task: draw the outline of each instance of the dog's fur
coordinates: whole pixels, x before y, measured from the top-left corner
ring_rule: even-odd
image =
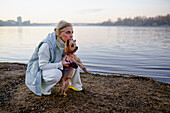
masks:
[[[86,73],[88,73],[86,69],[79,58],[74,54],[77,50],[78,48],[76,45],[76,40],[72,41],[71,40],[67,40],[65,44],[65,46],[64,51],[67,56],[66,61],[70,61],[76,63],[74,64],[78,66]],[[63,75],[60,82],[60,95],[62,95],[67,96],[66,91],[68,90],[70,82],[71,77],[73,73],[73,69],[74,69],[73,67],[69,67],[68,70],[63,70]]]

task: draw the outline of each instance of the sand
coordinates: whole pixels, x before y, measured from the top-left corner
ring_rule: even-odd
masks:
[[[64,112],[68,113],[77,112],[84,112],[88,113],[95,112],[117,113],[122,112],[142,112],[157,113],[155,112],[164,113],[170,113],[170,85],[165,83],[159,82],[149,78],[136,76],[132,75],[123,74],[107,75],[91,74],[93,73],[87,74],[81,73],[81,77],[84,91],[82,92],[76,92],[70,89],[67,93],[69,95],[66,97],[59,96],[58,89],[59,88],[58,84],[52,88],[52,94],[49,96],[38,96],[34,94],[26,87],[25,82],[25,78],[26,64],[14,63],[0,63],[0,112],[4,113],[13,112],[45,112],[49,113]]]

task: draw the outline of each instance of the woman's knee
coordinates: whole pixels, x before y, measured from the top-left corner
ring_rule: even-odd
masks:
[[[62,76],[62,71],[58,69],[56,70],[55,81],[58,82],[59,82]]]
[[[62,72],[58,69],[53,69],[49,70],[43,73],[44,74],[43,77],[44,80],[46,81],[44,82],[55,83],[59,82],[62,76]]]

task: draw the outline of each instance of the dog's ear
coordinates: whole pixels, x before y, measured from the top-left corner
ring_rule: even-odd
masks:
[[[64,51],[66,55],[68,52],[68,47],[65,45]]]
[[[68,48],[64,48],[64,53],[67,54],[68,52]]]
[[[64,51],[66,55],[68,52],[69,44],[69,40],[67,40],[65,44],[65,46]]]
[[[73,42],[76,42],[76,40],[73,40]]]
[[[69,41],[68,39],[66,45],[69,46]]]

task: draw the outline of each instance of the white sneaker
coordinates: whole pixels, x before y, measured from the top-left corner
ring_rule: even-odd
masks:
[[[48,91],[46,92],[41,93],[44,95],[51,95],[51,91]]]

